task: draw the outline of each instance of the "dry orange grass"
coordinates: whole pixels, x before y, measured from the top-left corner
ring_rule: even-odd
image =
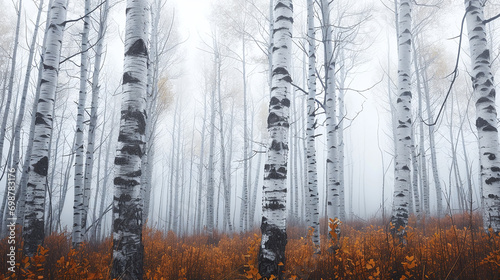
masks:
[[[389,225],[380,221],[343,223],[341,237],[334,247],[327,237],[322,235],[322,254],[315,254],[310,239],[306,236],[304,227],[296,226],[288,228],[287,263],[283,266],[288,279],[500,279],[500,236],[486,233],[481,229],[480,217],[465,214],[441,219],[429,218],[424,223],[412,217],[407,231],[406,244],[402,245],[389,234]],[[145,279],[191,279],[195,280],[212,279],[259,279],[256,261],[260,240],[257,230],[244,234],[217,234],[211,239],[202,235],[179,237],[171,232],[166,234],[154,229],[146,228],[143,236],[145,252],[144,267]],[[44,246],[39,248],[39,253],[31,259],[23,256],[21,252],[17,253],[16,275],[7,272],[6,254],[8,245],[5,239],[0,242],[0,279],[109,279],[109,274],[111,259],[111,238],[99,244],[86,244],[77,250],[70,249],[70,233],[64,232],[48,236],[45,241]]]

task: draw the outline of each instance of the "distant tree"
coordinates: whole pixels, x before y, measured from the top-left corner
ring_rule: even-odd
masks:
[[[283,279],[283,274],[285,262],[285,249],[287,241],[286,228],[286,191],[288,144],[289,116],[291,81],[290,71],[291,61],[293,10],[292,0],[276,0],[274,4],[274,28],[271,32],[273,33],[272,76],[271,98],[269,105],[269,113],[267,121],[269,136],[269,142],[264,177],[261,231],[262,235],[261,244],[258,256],[258,262],[259,272],[262,277],[269,277],[273,275],[279,279]]]

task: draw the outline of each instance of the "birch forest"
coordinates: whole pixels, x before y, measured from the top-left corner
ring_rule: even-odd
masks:
[[[134,0],[0,0],[0,163],[0,279],[180,279],[184,280],[223,279],[500,279],[500,153],[496,93],[500,61],[500,3],[495,0]]]

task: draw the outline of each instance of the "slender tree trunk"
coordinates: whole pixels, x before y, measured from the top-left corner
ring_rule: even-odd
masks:
[[[180,113],[179,112],[177,131],[174,130],[174,134],[177,133],[176,141],[177,145],[175,158],[175,165],[173,161],[171,166],[175,166],[175,180],[172,186],[174,188],[174,192],[172,225],[172,229],[175,233],[179,234],[179,221],[180,209],[182,206],[182,200],[180,200],[179,195],[180,190],[181,186],[180,176],[181,170],[180,171],[181,166],[182,156],[181,150],[183,150],[183,147],[181,139],[181,124],[182,122]]]
[[[146,123],[145,108],[145,101],[147,92],[147,68],[148,62],[147,37],[149,10],[147,1],[128,0],[126,11],[125,52],[123,82],[123,95],[121,113],[120,130],[118,139],[117,152],[115,159],[115,167],[113,213],[113,257],[111,273],[111,278],[130,279],[143,279],[143,260],[144,250],[142,242],[142,231],[143,223],[142,219],[143,203],[141,192],[141,160],[145,147],[145,127]]]
[[[43,9],[44,0],[41,0],[38,5],[38,10],[34,28],[33,33],[32,39],[30,45],[30,53],[28,58],[22,93],[18,115],[16,119],[14,142],[13,162],[13,166],[16,170],[16,174],[19,167],[20,159],[20,155],[21,143],[20,145],[21,137],[21,130],[25,112],[26,102],[27,95],[30,82],[30,78],[32,69],[33,60],[35,55],[35,51],[37,39],[41,16]]]
[[[420,167],[421,189],[428,189],[429,181],[427,175],[427,162],[425,146],[425,137],[424,124],[421,120],[419,123],[419,141]],[[416,87],[418,95],[418,115],[423,119],[423,100],[422,87],[420,77],[421,77],[420,72],[421,72],[418,64],[418,60],[416,57],[416,51],[415,44],[412,44],[412,48],[414,55],[414,66],[416,75]],[[415,206],[417,213],[417,217],[421,214],[422,210],[422,197],[424,201],[423,205],[428,205],[428,202],[424,202],[430,198],[422,193],[421,193],[418,202]]]
[[[328,195],[327,202],[327,214],[329,219],[339,218],[339,207],[338,209],[339,196],[338,167],[336,166],[338,154],[337,146],[338,142],[336,131],[337,127],[336,114],[335,77],[335,64],[333,52],[333,30],[330,18],[330,11],[331,9],[329,0],[321,0],[321,8],[323,24],[322,28],[324,49],[325,87],[325,113],[326,117],[327,153],[327,162],[326,166],[327,182]]]
[[[433,175],[434,185],[435,183],[437,206],[437,213],[438,217],[442,216],[443,209],[442,202],[442,191],[439,173],[438,169],[437,156],[435,141],[435,126],[429,126],[429,144],[431,155],[431,163]],[[421,72],[426,104],[427,118],[428,122],[433,123],[433,117],[431,108],[430,93],[430,88],[428,82],[427,73],[424,67],[420,72]],[[428,185],[424,187],[424,213],[429,216],[430,212],[430,188]],[[422,66],[425,64],[420,61],[420,65]],[[419,60],[423,59],[419,55]]]
[[[227,162],[224,167],[225,171],[224,170],[225,176],[222,178],[225,178],[224,189],[224,224],[228,226],[229,231],[233,231],[233,225],[231,221],[231,194],[232,190],[231,179],[232,159],[233,143],[233,135],[234,134],[230,133],[228,141],[228,146],[229,144],[228,151]],[[234,111],[234,102],[231,108],[231,119],[228,131],[232,132],[234,128],[234,118],[235,120]],[[248,228],[248,208],[247,211],[246,216],[247,230]],[[223,161],[226,160],[224,155]],[[222,108],[220,111],[222,112]]]
[[[196,220],[196,233],[199,234],[201,233],[202,221],[202,196],[204,172],[203,173],[204,168],[204,164],[205,142],[207,112],[207,109],[205,105],[202,127],[201,138],[201,144],[199,160],[198,181],[197,205]],[[207,104],[207,97],[205,93],[204,98],[204,104]]]
[[[10,113],[10,109],[13,93],[14,84],[14,80],[16,72],[16,64],[18,47],[19,39],[19,33],[22,15],[21,11],[23,7],[22,0],[19,0],[17,10],[17,20],[16,25],[13,45],[11,67],[9,75],[7,98],[0,130],[0,160],[2,162],[2,157],[6,133],[7,129],[7,121],[9,117]],[[1,162],[0,163],[0,167],[2,167]],[[2,220],[1,216],[0,220]]]
[[[405,229],[408,223],[409,205],[409,192],[411,181],[410,167],[411,161],[411,129],[412,125],[411,112],[411,80],[410,76],[411,64],[411,4],[409,0],[401,0],[399,7],[400,14],[399,23],[400,32],[398,39],[399,44],[398,53],[399,60],[398,65],[398,97],[396,102],[397,118],[398,124],[396,128],[397,134],[397,151],[395,165],[395,179],[393,207],[391,221],[393,226],[392,231],[393,235],[398,235],[401,239],[405,234]]]
[[[83,19],[84,23],[81,45],[80,86],[77,117],[76,124],[75,162],[74,189],[74,205],[72,241],[72,248],[78,248],[83,241],[84,230],[86,223],[86,215],[88,207],[88,199],[85,198],[84,179],[84,156],[85,152],[84,145],[84,132],[85,106],[87,93],[88,61],[88,52],[90,24],[90,0],[85,0],[85,15]],[[90,191],[90,183],[88,186]],[[85,201],[87,201],[87,205],[85,205]]]
[[[248,188],[249,180],[249,171],[251,167],[249,168],[250,157],[249,150],[249,146],[248,119],[247,85],[246,68],[246,55],[245,34],[243,31],[242,36],[242,70],[243,92],[243,131],[244,142],[243,155],[243,181],[241,202],[240,221],[240,227],[240,231],[243,232],[249,229],[248,222],[248,212],[249,204],[248,199],[249,195],[249,186]]]
[[[101,64],[103,53],[103,42],[107,27],[107,20],[109,9],[109,0],[104,0],[104,5],[101,11],[101,15],[97,37],[98,40],[95,51],[94,66],[92,78],[92,85],[91,108],[88,133],[86,157],[84,172],[84,209],[88,208],[89,205],[90,193],[93,176],[95,141],[99,103],[100,89],[100,83],[99,83]],[[84,210],[82,220],[82,230],[85,230],[87,218],[87,211]],[[101,138],[101,140],[101,146],[103,143]],[[82,43],[82,48],[84,47]],[[94,214],[95,216],[95,209]]]
[[[173,229],[172,225],[174,217],[174,209],[175,205],[174,196],[174,192],[176,189],[174,182],[175,153],[176,149],[180,149],[175,145],[177,144],[175,135],[177,124],[177,119],[178,113],[177,113],[179,105],[179,101],[177,101],[174,113],[174,118],[172,132],[172,148],[170,151],[171,162],[170,167],[169,192],[170,190],[169,197],[168,214],[165,216],[168,218],[167,223],[167,227],[168,231]]]
[[[47,186],[47,174],[49,165],[48,152],[49,143],[51,138],[53,117],[52,112],[54,104],[54,97],[57,87],[58,73],[63,34],[66,17],[67,0],[54,0],[51,8],[51,12],[49,30],[46,34],[47,38],[45,47],[46,51],[44,56],[42,76],[40,84],[40,96],[37,106],[34,133],[33,152],[30,158],[29,178],[27,182],[26,201],[25,205],[26,209],[23,228],[24,250],[27,255],[31,256],[36,252],[38,245],[42,244],[44,237],[45,193]]]
[[[308,47],[307,51],[308,59],[308,79],[307,114],[307,127],[306,131],[307,139],[307,191],[307,203],[309,210],[309,219],[306,224],[313,229],[312,241],[316,247],[315,249],[318,253],[320,249],[319,207],[318,183],[316,161],[315,134],[315,115],[316,110],[315,106],[316,88],[316,58],[315,51],[316,47],[315,40],[314,11],[314,0],[307,0],[307,35]]]
[[[98,222],[96,214],[97,214],[97,209],[99,194],[101,192],[101,196],[105,196],[105,193],[101,191],[101,182],[100,177],[101,171],[102,157],[102,153],[104,142],[104,130],[102,130],[100,140],[100,144],[98,150],[97,163],[96,186],[94,199],[92,213],[92,222],[93,226],[91,238],[90,239],[94,241],[97,241],[97,222]],[[105,110],[103,114],[104,115],[106,114]],[[99,219],[100,221],[100,216]]]
[[[346,220],[345,191],[345,175],[344,168],[345,152],[344,133],[345,107],[344,97],[345,95],[344,85],[347,78],[347,74],[345,62],[346,60],[344,52],[344,48],[339,49],[341,61],[345,64],[340,67],[340,74],[339,85],[338,98],[339,108],[338,110],[339,122],[337,131],[338,135],[338,165],[339,173],[338,171],[339,193],[339,217],[341,221]]]
[[[215,143],[215,118],[216,114],[215,109],[215,102],[217,87],[217,81],[214,81],[211,91],[211,102],[210,125],[209,155],[208,163],[207,198],[207,205],[206,220],[207,232],[210,237],[214,236],[213,235],[214,227],[214,200],[215,190],[214,165]],[[214,49],[214,72],[217,77],[217,72],[219,60],[218,45],[214,36],[214,41],[213,45]]]
[[[476,0],[465,0],[465,8],[467,13],[466,17],[469,37],[471,62],[472,62],[471,73],[475,99],[476,101],[476,127],[478,132],[481,168],[480,173],[483,189],[484,208],[483,211],[483,223],[485,231],[491,228],[495,233],[500,232],[500,170],[499,147],[497,124],[497,114],[495,106],[495,84],[491,69],[490,51],[488,47],[488,41],[486,37],[482,1]]]
[[[419,171],[419,167],[416,150],[415,141],[416,136],[415,135],[414,126],[412,126],[411,143],[411,163],[412,169],[411,173],[412,179],[409,192],[409,213],[414,213],[417,217],[419,214],[418,206],[419,204],[418,200],[419,198],[418,194],[418,190],[419,176],[418,178]]]
[[[188,235],[192,233],[191,232],[189,228],[191,220],[190,216],[191,212],[191,209],[196,210],[191,207],[193,183],[193,179],[194,175],[193,171],[194,161],[194,149],[195,129],[195,125],[196,119],[194,119],[193,126],[193,131],[191,145],[190,151],[191,155],[190,159],[189,180],[188,202],[187,203],[188,207],[187,211],[186,226],[186,231]],[[193,228],[193,232],[194,234],[194,230]]]
[[[70,179],[71,170],[73,165],[74,160],[74,156],[73,149],[76,137],[73,137],[72,145],[69,147],[71,152],[70,151],[70,156],[67,163],[66,164],[66,168],[64,172],[61,194],[60,195],[58,207],[58,228],[62,227],[61,226],[61,222],[60,224],[62,212],[66,198],[69,183]]]
[[[109,169],[109,161],[113,154],[111,152],[111,146],[117,144],[113,141],[109,140],[106,150],[106,155],[104,161],[104,168],[103,187],[102,194],[100,202],[99,215],[99,220],[96,226],[97,240],[102,241],[103,237],[102,224],[105,213],[104,212],[105,208],[106,195],[108,191],[108,181],[109,175],[114,171]],[[108,138],[112,139],[113,134],[115,127],[114,122],[115,124],[114,114],[111,120],[111,126],[109,134],[111,136]]]
[[[286,264],[285,255],[285,249],[287,241],[286,226],[286,190],[288,142],[289,114],[290,100],[288,96],[291,89],[291,78],[290,73],[292,38],[293,8],[292,0],[276,0],[273,8],[275,13],[273,36],[272,84],[271,99],[269,104],[268,129],[269,135],[268,156],[265,166],[262,213],[262,222],[261,226],[262,236],[260,249],[258,255],[258,262],[259,272],[262,277],[269,277],[274,274],[279,280],[283,278],[284,267],[280,266]]]
[[[251,207],[249,220],[249,224],[250,228],[254,228],[255,214],[257,202],[257,195],[259,184],[259,180],[261,177],[260,172],[262,168],[262,160],[263,156],[262,153],[259,153],[258,157],[257,170],[254,181],[253,194],[252,192],[251,204],[254,207]]]

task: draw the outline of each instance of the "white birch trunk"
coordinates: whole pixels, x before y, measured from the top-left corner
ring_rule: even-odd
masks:
[[[244,139],[243,158],[243,178],[242,197],[241,201],[240,222],[240,231],[243,232],[249,229],[248,222],[248,211],[249,205],[248,200],[249,186],[248,188],[249,180],[248,181],[249,173],[249,163],[250,159],[249,150],[248,120],[247,88],[246,81],[247,83],[246,72],[246,59],[245,40],[245,36],[243,32],[242,39],[242,69],[243,91],[243,128],[244,132],[243,135]]]
[[[38,101],[35,119],[33,150],[30,159],[29,177],[27,183],[24,221],[23,236],[25,253],[30,256],[36,252],[38,245],[42,244],[44,236],[45,193],[47,185],[47,176],[49,164],[48,153],[49,142],[51,138],[53,117],[52,112],[54,104],[54,98],[57,86],[60,55],[62,44],[63,33],[66,17],[67,0],[55,0],[51,7],[49,31],[46,33],[45,50],[43,65],[42,78],[40,82],[40,97]]]
[[[263,277],[269,277],[273,275],[279,279],[283,279],[283,274],[285,262],[285,249],[287,241],[286,228],[286,196],[287,188],[286,184],[287,172],[289,113],[290,101],[289,96],[291,88],[291,78],[290,74],[292,39],[293,9],[292,0],[276,0],[273,7],[275,15],[273,34],[273,56],[271,99],[269,104],[268,129],[269,135],[268,156],[265,166],[263,193],[262,218],[261,230],[262,234],[261,244],[258,259],[259,274]]]
[[[180,208],[182,204],[182,200],[179,199],[179,195],[181,184],[180,177],[181,169],[180,171],[181,166],[182,156],[181,152],[183,149],[183,144],[181,141],[181,122],[182,124],[181,115],[179,112],[177,130],[175,130],[175,125],[173,133],[177,133],[176,141],[177,145],[176,149],[173,151],[176,151],[175,164],[172,161],[172,166],[175,166],[175,180],[172,186],[174,188],[173,205],[172,229],[177,235],[179,232],[179,222]],[[180,104],[180,102],[177,103]]]
[[[149,6],[146,0],[128,0],[126,11],[125,44],[124,72],[123,77],[123,91],[120,126],[115,164],[116,168],[114,182],[113,215],[113,257],[111,273],[111,278],[130,279],[142,279],[143,273],[143,260],[144,250],[142,242],[142,231],[143,223],[142,219],[143,205],[141,190],[141,158],[144,152],[145,144],[145,128],[146,124],[145,107],[147,84],[147,75],[148,53],[147,47],[149,23]]]
[[[177,122],[177,113],[179,105],[179,100],[176,103],[174,114],[173,126],[171,134],[172,134],[172,148],[170,151],[171,164],[170,165],[169,188],[169,200],[167,209],[168,209],[167,216],[166,214],[167,220],[167,229],[172,230],[173,215],[174,203],[175,203],[174,199],[174,189],[175,191],[174,181],[175,153],[176,149],[178,149],[176,141],[175,134]]]
[[[306,224],[313,229],[312,241],[316,247],[315,251],[319,252],[320,248],[319,208],[318,183],[316,163],[315,132],[315,116],[316,108],[315,104],[316,90],[316,58],[315,51],[316,47],[315,40],[314,11],[314,0],[307,0],[307,35],[308,47],[307,51],[308,59],[308,79],[307,114],[307,125],[306,129],[307,141],[307,202],[309,210],[309,219]]]
[[[345,107],[344,97],[345,93],[344,86],[347,78],[346,63],[346,58],[344,52],[344,47],[339,50],[340,54],[340,58],[343,64],[340,68],[340,76],[339,83],[338,100],[339,106],[338,110],[339,122],[337,131],[338,141],[338,167],[339,197],[339,217],[341,221],[345,221],[347,217],[345,203],[345,191],[344,166],[345,152],[344,133]]]
[[[97,37],[98,42],[95,49],[94,68],[92,78],[92,85],[91,108],[88,133],[86,157],[84,173],[84,207],[88,208],[89,202],[88,204],[93,175],[95,140],[99,102],[100,90],[100,85],[99,81],[100,75],[101,63],[103,54],[104,38],[106,32],[109,7],[109,1],[105,0],[104,5],[101,11],[101,15]],[[86,212],[84,212],[84,217],[82,217],[82,226],[86,227]]]
[[[198,179],[197,205],[196,218],[196,233],[200,235],[202,224],[202,196],[204,172],[203,173],[204,167],[205,140],[206,129],[207,109],[205,105],[202,127],[201,138],[201,144],[199,160]],[[207,98],[205,93],[204,98],[204,104],[207,104]]]
[[[85,0],[85,15],[83,19],[84,23],[82,34],[81,49],[80,82],[79,99],[77,109],[76,131],[75,154],[74,194],[72,243],[72,248],[78,248],[83,241],[83,236],[86,223],[86,216],[88,205],[85,208],[84,171],[84,155],[85,151],[84,146],[84,134],[85,106],[87,93],[88,61],[88,53],[90,22],[90,0]],[[90,183],[89,186],[89,192],[90,190]]]
[[[32,66],[35,52],[36,45],[40,22],[44,2],[45,1],[41,0],[38,5],[39,5],[31,42],[30,47],[30,52],[27,63],[22,93],[18,115],[16,119],[14,142],[13,162],[13,166],[16,170],[16,174],[19,168],[20,156],[19,157],[21,146],[21,136],[20,134],[25,111],[27,94],[30,81],[31,72],[33,68]]]
[[[400,15],[399,19],[398,54],[398,97],[396,103],[397,117],[397,139],[395,169],[395,180],[392,215],[391,220],[393,228],[391,231],[396,234],[401,238],[403,238],[408,221],[409,207],[411,175],[410,169],[411,159],[411,129],[412,125],[411,112],[411,37],[411,5],[410,0],[401,0],[399,8]]]
[[[260,152],[258,156],[257,171],[255,175],[253,191],[250,205],[251,205],[249,216],[249,225],[252,229],[253,228],[255,219],[255,214],[257,203],[257,191],[258,193],[260,175],[262,169],[262,160],[263,156]]]
[[[4,112],[0,130],[0,167],[2,167],[1,161],[3,160],[2,158],[5,139],[7,128],[7,121],[10,114],[10,108],[13,94],[14,80],[16,72],[16,65],[19,37],[20,24],[22,15],[21,11],[23,7],[22,4],[22,0],[19,0],[18,4],[17,13],[17,19],[14,38],[12,56],[11,67],[9,75],[8,87],[7,94],[7,100],[6,100]]]
[[[442,191],[439,173],[438,169],[436,145],[435,144],[435,127],[430,125],[428,129],[429,139],[429,144],[431,155],[431,162],[434,184],[435,184],[437,207],[437,213],[438,217],[442,216],[443,209],[442,202]],[[422,71],[423,82],[426,104],[427,118],[428,122],[433,123],[433,117],[431,108],[430,93],[430,89],[427,76],[425,67]],[[427,186],[423,185],[423,201],[424,199],[423,211],[426,215],[430,215],[430,189],[429,184]],[[419,65],[423,65],[422,61]],[[423,58],[419,57],[420,61]]]
[[[231,167],[233,144],[233,134],[234,122],[235,117],[234,114],[234,102],[231,109],[231,119],[228,131],[230,131],[228,142],[229,147],[227,149],[228,151],[227,162],[226,164],[226,159],[225,152],[221,153],[223,165],[222,164],[223,172],[224,196],[224,229],[227,224],[229,231],[233,231],[233,225],[231,221],[231,194],[232,190],[231,179]],[[219,92],[219,103],[220,113],[222,113],[222,108],[220,94]],[[248,211],[247,209],[246,218],[246,223],[248,223]],[[220,143],[223,143],[222,138]],[[222,123],[222,117],[221,120]]]
[[[213,89],[212,87],[211,92],[211,101],[210,124],[209,154],[207,174],[208,178],[207,191],[207,201],[206,220],[207,232],[210,237],[214,236],[213,235],[214,227],[214,214],[215,209],[214,206],[215,184],[214,164],[215,142],[215,118],[216,114],[215,109],[215,102],[217,86],[217,81],[214,81]],[[219,59],[217,49],[217,45],[214,38],[214,72],[217,76],[217,67]]]
[[[339,218],[339,210],[338,206],[339,198],[338,165],[336,167],[338,154],[337,146],[338,142],[336,131],[337,126],[336,115],[335,77],[335,64],[333,52],[333,30],[330,18],[330,4],[328,0],[321,0],[321,10],[323,22],[322,30],[323,34],[324,54],[325,80],[325,112],[326,120],[327,150],[326,170],[328,195],[327,200],[327,215],[329,219]]]
[[[496,233],[500,232],[500,171],[499,146],[497,124],[497,117],[495,101],[495,84],[491,69],[490,51],[488,47],[488,41],[486,37],[482,1],[476,0],[466,0],[465,3],[467,25],[469,38],[471,62],[472,62],[471,73],[474,92],[474,96],[476,101],[476,127],[478,132],[481,170],[480,168],[480,174],[483,190],[482,196],[484,200],[483,219],[483,225],[485,230],[491,229]]]
[[[419,148],[420,160],[419,164],[420,170],[421,189],[428,188],[429,181],[427,175],[427,162],[425,146],[425,138],[424,123],[421,121],[419,124]],[[416,85],[418,96],[418,115],[423,117],[423,100],[422,87],[420,77],[421,77],[420,70],[417,57],[416,56],[416,51],[415,44],[412,44],[412,49],[414,53],[414,64],[416,79]],[[418,201],[419,202],[415,204],[415,208],[417,212],[417,216],[421,215],[422,209],[422,199],[428,201],[429,197],[425,195],[421,192]],[[419,191],[414,190],[415,193]]]
[[[109,169],[109,162],[112,157],[111,150],[112,144],[116,144],[112,141],[108,141],[108,144],[106,150],[106,155],[104,161],[104,166],[103,187],[102,194],[100,198],[99,217],[100,217],[96,226],[97,240],[101,241],[104,238],[100,237],[103,235],[102,226],[105,207],[106,195],[108,193],[109,175],[114,171]],[[115,128],[114,123],[115,123],[114,114],[111,121],[111,126],[109,134],[111,137]]]

